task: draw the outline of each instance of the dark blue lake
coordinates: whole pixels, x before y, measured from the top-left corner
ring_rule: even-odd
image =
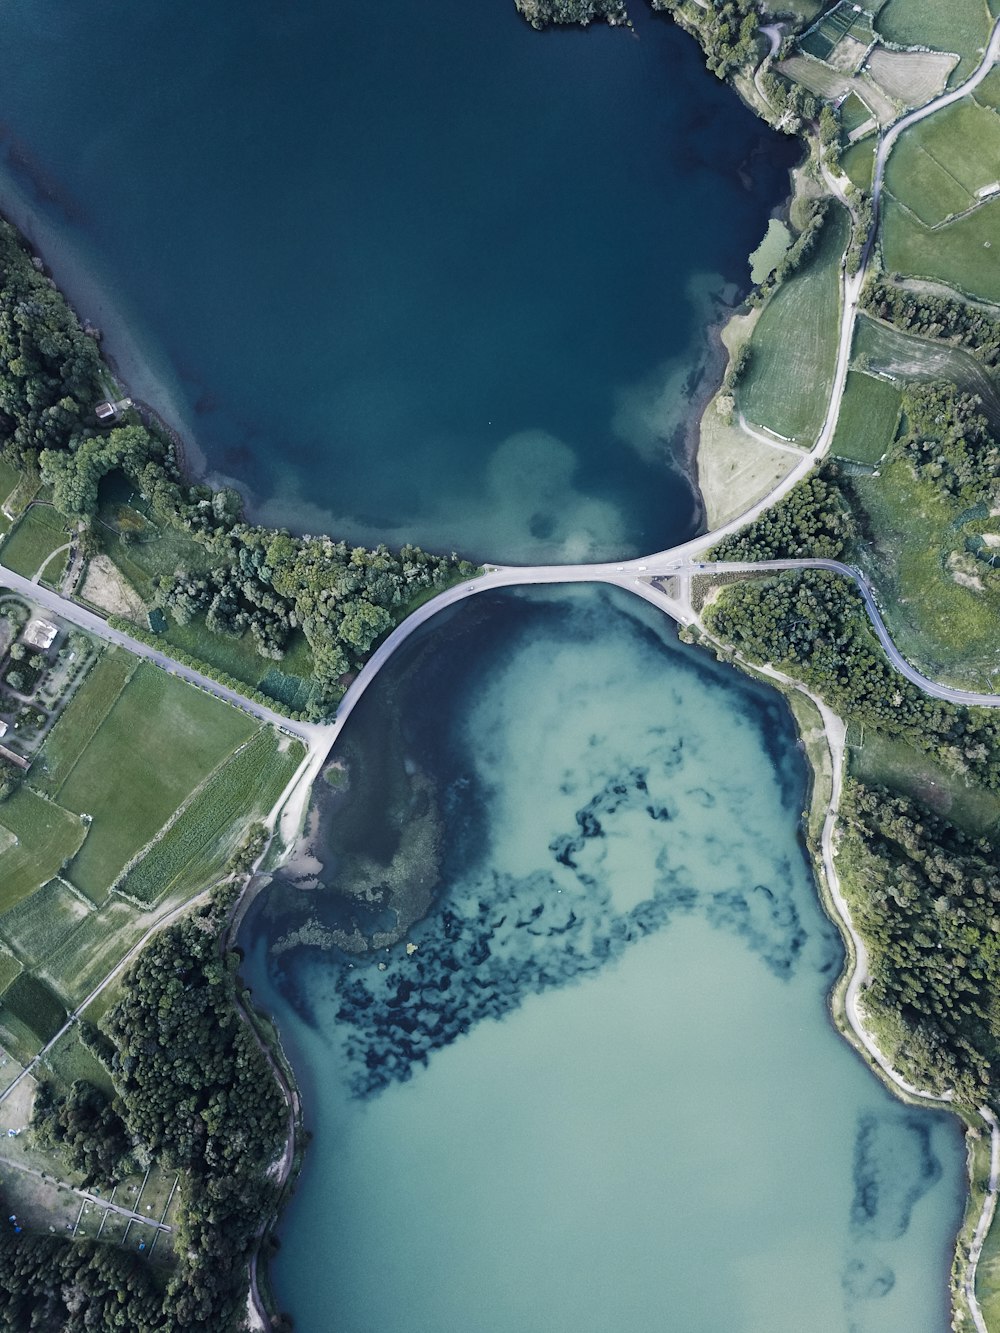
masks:
[[[37,243],[85,316],[95,320],[128,383],[186,434],[195,464],[242,487],[258,516],[299,529],[513,559],[602,557],[661,547],[692,532],[701,515],[686,473],[685,426],[690,426],[718,296],[746,286],[748,257],[785,190],[794,144],[768,131],[704,67],[695,42],[636,4],[636,29],[532,32],[507,0],[388,0],[376,8],[335,0],[221,0],[152,5],[100,0],[9,0],[0,50],[0,199]]]

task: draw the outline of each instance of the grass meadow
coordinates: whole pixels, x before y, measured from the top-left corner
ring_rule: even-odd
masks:
[[[965,564],[959,564],[956,578],[955,557],[965,559],[964,538],[959,526],[960,512],[930,481],[918,481],[908,461],[899,458],[882,467],[880,476],[846,477],[844,484],[868,537],[855,555],[869,572],[879,592],[885,621],[902,655],[927,674],[979,690],[987,687],[984,674],[996,666],[997,623],[1000,616],[1000,576],[990,574],[978,561],[972,569],[981,587],[960,582]]]
[[[35,504],[30,507],[3,543],[2,560],[7,567],[28,578],[32,578],[42,565],[53,552],[68,542],[69,534],[62,516],[48,506]]]
[[[885,265],[888,270],[944,283],[970,296],[1000,304],[1000,195],[966,216],[933,231],[924,226],[893,199],[886,200],[882,245]]]
[[[92,740],[136,669],[138,660],[122,649],[109,646],[90,670],[86,678],[46,739],[43,758],[32,772],[32,783],[55,797]]]
[[[0,824],[15,836],[17,843],[0,853],[0,912],[6,911],[58,875],[64,863],[74,856],[83,843],[88,831],[79,816],[45,799],[27,787],[22,787],[0,806]]]
[[[144,662],[138,667],[60,789],[60,802],[69,809],[94,818],[86,841],[69,869],[69,877],[92,901],[101,902],[123,867],[157,832],[203,779],[257,728],[255,721],[220,701]]]
[[[832,444],[832,452],[843,458],[863,463],[874,464],[880,460],[895,438],[901,414],[902,394],[892,383],[852,369],[848,375],[835,434]]]
[[[947,769],[924,751],[919,751],[903,740],[866,728],[863,737],[863,744],[849,749],[850,773],[867,785],[882,785],[901,792],[948,818],[976,837],[1000,824],[1000,794],[981,787],[967,787],[962,777]]]
[[[169,891],[190,891],[205,880],[228,857],[248,821],[265,816],[276,802],[304,756],[304,747],[264,728],[211,777],[168,830],[126,876],[120,887],[121,894],[145,907],[155,904]]]
[[[991,25],[991,16],[986,0],[930,0],[889,0],[877,13],[875,28],[888,41],[900,46],[922,46],[941,51],[954,52],[962,57],[951,77],[952,86],[956,85],[971,74],[988,39]]]
[[[751,337],[749,363],[738,389],[739,406],[752,422],[798,442],[811,444],[819,432],[826,413],[835,368],[840,309],[840,263],[848,238],[848,222],[838,207],[829,215],[815,248],[803,266],[779,287],[764,309]]]

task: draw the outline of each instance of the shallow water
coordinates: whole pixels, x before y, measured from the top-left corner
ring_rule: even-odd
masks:
[[[105,0],[7,0],[0,51],[0,200],[37,242],[83,313],[99,325],[131,385],[179,427],[216,477],[234,478],[263,520],[363,541],[413,542],[495,559],[589,559],[662,548],[689,535],[700,514],[687,479],[670,464],[682,454],[686,406],[698,386],[715,293],[748,284],[747,258],[784,193],[795,143],[768,130],[705,68],[695,42],[636,5],[637,35],[605,28],[536,34],[517,16],[512,0],[387,0],[376,8],[343,0],[176,0],[168,6]]]
[[[838,939],[821,913],[797,834],[806,773],[781,699],[676,642],[669,621],[623,592],[577,589],[485,596],[441,616],[405,647],[351,718],[345,746],[352,790],[331,799],[326,832],[313,845],[328,867],[287,872],[259,901],[242,934],[256,1000],[276,1013],[304,1087],[312,1140],[305,1172],[285,1220],[273,1280],[302,1333],[466,1331],[651,1329],[937,1333],[947,1327],[947,1273],[963,1195],[961,1138],[951,1119],[901,1107],[831,1028],[825,998],[843,959]],[[342,954],[324,931],[353,922],[366,940],[386,925],[384,909],[336,896],[360,852],[388,867],[402,854],[411,873],[436,879],[437,908],[392,950]],[[399,772],[431,797],[439,822],[435,848],[403,849]],[[352,791],[370,809],[370,783],[387,794],[362,830],[347,818]],[[339,810],[354,832],[335,838]],[[376,737],[381,761],[364,773]]]

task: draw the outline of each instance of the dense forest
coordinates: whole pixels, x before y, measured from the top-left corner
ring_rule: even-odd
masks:
[[[839,558],[853,529],[851,518],[836,485],[822,473],[805,479],[794,487],[785,498],[742,529],[721,541],[710,553],[712,559],[723,561],[743,561],[814,557]]]
[[[880,1031],[897,1047],[892,1056],[920,1086],[955,1090],[963,1101],[977,1106],[985,1096],[996,1104],[1000,1089],[1000,850],[995,840],[972,838],[955,825],[894,792],[848,782],[841,807],[843,835],[838,858],[856,922],[872,953],[872,985],[864,1002],[878,1015]]]
[[[103,1187],[115,1182],[121,1170],[154,1159],[181,1174],[181,1201],[176,1234],[177,1265],[159,1292],[147,1270],[113,1247],[37,1237],[7,1229],[0,1239],[0,1313],[9,1329],[162,1331],[171,1333],[226,1333],[239,1327],[246,1307],[246,1275],[249,1253],[274,1209],[277,1195],[266,1170],[284,1146],[288,1115],[281,1090],[257,1041],[234,1007],[237,956],[220,954],[217,936],[232,896],[228,893],[155,937],[125,975],[121,998],[105,1020],[106,1033],[88,1032],[88,1045],[107,1065],[117,1091],[114,1100],[81,1080],[63,1097],[41,1084],[31,1131]],[[36,1322],[17,1322],[25,1310],[38,1310]],[[77,1309],[84,1300],[90,1313]]]
[[[820,569],[784,573],[727,586],[703,614],[709,631],[754,663],[771,663],[815,688],[841,716],[871,725],[888,734],[903,736],[915,747],[938,756],[953,772],[966,774],[988,788],[1000,789],[1000,718],[996,710],[967,708],[929,697],[892,668],[872,630],[859,595],[849,579]]]
[[[181,529],[205,550],[197,571],[180,567],[161,584],[158,595],[163,610],[181,623],[202,614],[210,631],[235,637],[250,633],[262,658],[280,660],[294,630],[302,629],[311,646],[315,680],[307,713],[314,718],[328,715],[342,692],[344,674],[358,667],[377,639],[390,629],[416,596],[474,572],[473,567],[455,556],[432,556],[411,545],[395,552],[263,529],[241,521],[241,501],[236,492],[189,484],[180,470],[173,441],[136,418],[106,430],[99,427],[93,408],[106,394],[106,375],[95,340],[83,331],[66,302],[32,260],[15,230],[0,224],[0,455],[23,471],[35,473],[51,488],[54,506],[84,529],[84,546],[95,525],[101,479],[123,471],[147,503],[156,522]]]

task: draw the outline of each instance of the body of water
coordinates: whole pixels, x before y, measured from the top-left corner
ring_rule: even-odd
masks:
[[[807,775],[781,698],[677,642],[670,622],[627,594],[578,586],[568,591],[484,596],[444,614],[407,643],[350,718],[336,788],[323,786],[307,847],[258,900],[241,936],[256,1001],[275,1013],[302,1081],[311,1140],[305,1173],[285,1218],[273,1275],[279,1300],[303,1333],[526,1333],[683,1329],[687,1333],[939,1333],[948,1327],[947,1276],[963,1198],[962,1140],[953,1120],[897,1104],[831,1027],[825,999],[844,958],[837,934],[821,913],[798,835]],[[410,911],[403,884],[434,897],[431,913],[388,947],[395,907]]]
[[[132,386],[180,429],[211,476],[235,480],[263,520],[359,540],[418,543],[496,559],[591,559],[657,549],[691,534],[701,512],[683,469],[686,408],[699,389],[717,296],[747,286],[748,259],[785,191],[796,144],[769,131],[710,73],[693,40],[636,4],[636,30],[532,32],[508,0],[387,0],[376,8],[343,0],[177,0],[167,7],[109,0],[8,0],[0,58],[0,198],[45,254],[82,313],[103,327],[108,347]]]

